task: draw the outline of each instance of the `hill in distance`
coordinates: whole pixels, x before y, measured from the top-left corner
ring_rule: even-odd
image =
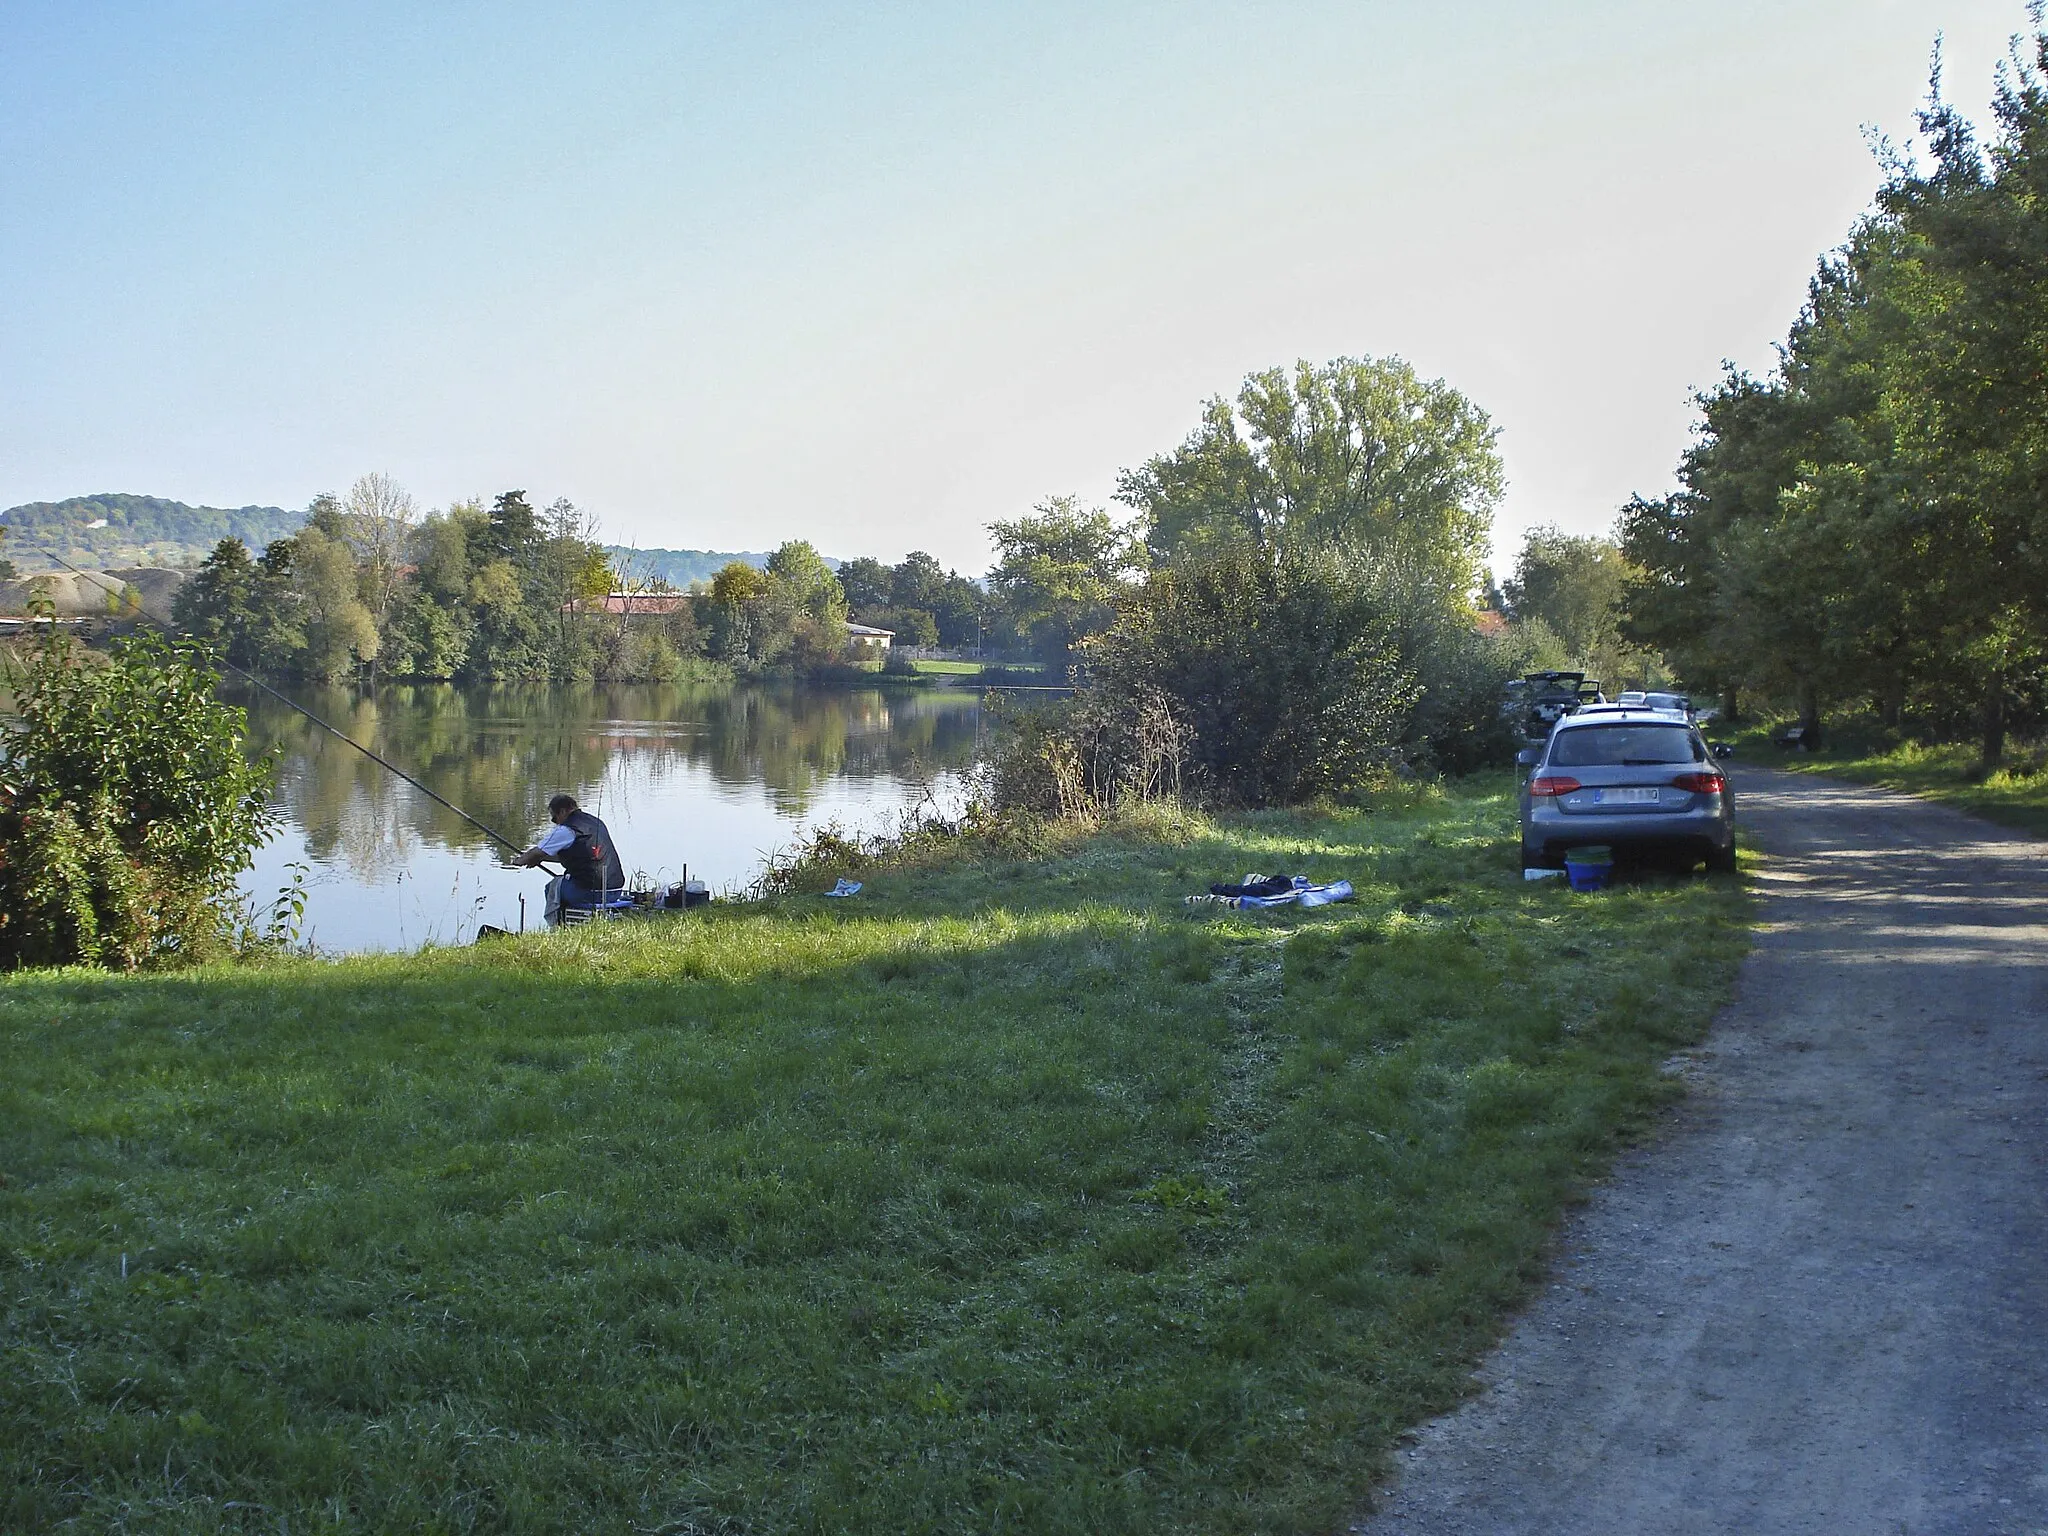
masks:
[[[236,537],[258,552],[268,541],[294,533],[304,522],[305,514],[267,506],[249,506],[233,509],[193,506],[165,498],[113,493],[26,504],[0,511],[0,555],[26,574],[59,569],[52,554],[83,568],[138,566],[179,568],[198,564],[221,538]]]
[[[155,567],[185,570],[202,562],[221,538],[236,537],[258,554],[269,541],[297,533],[307,514],[271,506],[247,506],[233,509],[195,506],[160,497],[109,493],[19,505],[0,512],[0,556],[26,575],[60,570],[58,557],[82,568]],[[649,549],[607,545],[606,552],[626,575],[639,582],[660,578],[685,589],[695,581],[709,581],[719,568],[736,560],[759,567],[766,564],[767,552]],[[826,563],[836,569],[841,562],[829,558]]]
[[[736,560],[758,568],[766,566],[769,552],[752,551],[726,552],[604,545],[604,549],[615,569],[628,579],[637,582],[663,580],[678,588],[686,589],[696,582],[709,582],[720,568]],[[843,561],[823,556],[825,565],[836,571]]]

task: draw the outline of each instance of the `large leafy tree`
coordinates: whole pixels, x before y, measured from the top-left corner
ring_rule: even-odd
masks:
[[[1485,412],[1442,380],[1424,380],[1400,358],[1340,358],[1321,366],[1305,361],[1248,376],[1233,402],[1219,397],[1206,402],[1201,422],[1180,447],[1121,475],[1117,498],[1143,513],[1151,550],[1161,557],[1226,541],[1265,547],[1327,545],[1403,571],[1408,579],[1461,600],[1478,586],[1493,512],[1505,486],[1493,427]]]
[[[1146,566],[1143,544],[1102,509],[1084,509],[1074,497],[1058,497],[1040,504],[1030,516],[989,524],[998,557],[988,584],[1020,643],[1046,659],[1063,659],[1082,638],[1106,630],[1127,580]]]
[[[1505,595],[1514,619],[1542,621],[1576,656],[1589,657],[1613,641],[1621,599],[1629,578],[1627,562],[1614,542],[1602,538],[1569,535],[1554,527],[1538,527],[1527,532],[1514,575],[1507,584]]]

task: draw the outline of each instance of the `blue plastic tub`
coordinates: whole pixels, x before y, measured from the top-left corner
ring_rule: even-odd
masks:
[[[1577,850],[1566,854],[1565,869],[1572,890],[1582,892],[1593,892],[1603,889],[1609,882],[1613,867],[1610,853],[1605,848]]]

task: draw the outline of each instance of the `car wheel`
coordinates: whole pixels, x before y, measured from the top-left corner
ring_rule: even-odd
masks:
[[[1733,874],[1737,872],[1737,860],[1735,843],[1732,839],[1726,847],[1710,850],[1706,860],[1706,869],[1711,874]]]

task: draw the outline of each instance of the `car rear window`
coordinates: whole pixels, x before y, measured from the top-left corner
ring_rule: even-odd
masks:
[[[1646,765],[1703,761],[1704,753],[1691,731],[1680,725],[1634,724],[1574,726],[1559,733],[1551,748],[1549,763],[1552,767]]]

